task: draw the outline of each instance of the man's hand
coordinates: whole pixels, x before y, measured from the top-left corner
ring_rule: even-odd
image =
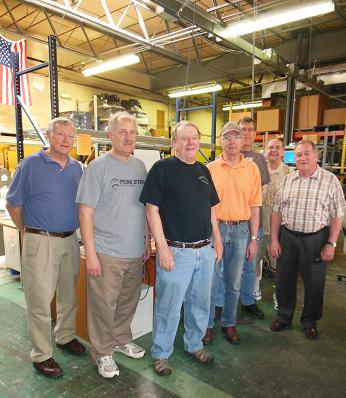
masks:
[[[172,271],[174,268],[174,260],[173,255],[171,251],[167,245],[167,248],[165,248],[161,250],[159,250],[159,259],[160,267],[163,269],[167,271]]]
[[[86,266],[87,274],[91,276],[98,277],[102,276],[101,275],[101,265],[98,257],[96,254],[93,256],[87,256],[86,259]]]
[[[222,258],[223,254],[223,247],[222,240],[220,239],[215,239],[214,242],[214,254],[216,263],[220,262]]]
[[[335,248],[334,248],[330,245],[329,244],[325,244],[321,252],[321,259],[326,262],[327,262],[331,261],[334,257],[335,252]]]
[[[143,260],[145,261],[149,259],[152,253],[151,245],[151,241],[149,237],[146,237],[144,243],[144,249]]]
[[[277,241],[272,241],[270,247],[270,251],[273,258],[277,258],[280,257],[281,253],[281,246],[279,242]]]
[[[249,261],[253,260],[255,258],[257,251],[257,240],[250,240],[248,244],[247,243],[246,254],[246,259]]]

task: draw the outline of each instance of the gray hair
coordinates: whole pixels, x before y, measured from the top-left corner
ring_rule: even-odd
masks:
[[[177,136],[177,131],[180,127],[185,126],[189,126],[193,127],[197,130],[199,137],[201,137],[201,133],[199,129],[196,124],[193,123],[185,120],[178,122],[175,126],[171,134],[171,139],[172,141],[176,140]]]
[[[47,127],[47,131],[50,133],[53,133],[54,131],[55,126],[60,124],[63,125],[70,125],[75,129],[73,122],[69,119],[64,117],[56,117],[50,121]]]
[[[310,145],[312,150],[317,154],[319,154],[319,151],[316,144],[312,141],[305,139],[302,140],[296,143],[295,148],[295,149],[300,145],[308,144]]]
[[[113,132],[115,129],[117,123],[122,119],[126,119],[130,120],[134,123],[135,129],[138,133],[138,127],[137,122],[135,116],[126,111],[120,111],[110,115],[108,126],[108,130],[109,132]]]

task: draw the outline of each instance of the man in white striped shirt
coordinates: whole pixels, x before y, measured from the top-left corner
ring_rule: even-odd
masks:
[[[277,259],[277,285],[276,290],[279,308],[277,318],[271,325],[271,331],[279,331],[291,325],[296,303],[296,289],[298,272],[301,273],[304,284],[304,307],[301,317],[301,321],[306,337],[314,340],[318,335],[316,323],[322,316],[323,297],[326,269],[326,262],[331,261],[334,256],[337,239],[341,229],[342,217],[344,212],[345,200],[341,186],[335,175],[317,166],[318,152],[316,145],[312,141],[304,140],[296,144],[295,153],[297,171],[285,177],[276,195],[271,220],[271,255]]]

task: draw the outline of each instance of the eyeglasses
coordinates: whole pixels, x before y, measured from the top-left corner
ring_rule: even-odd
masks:
[[[220,138],[221,140],[226,141],[237,140],[237,141],[242,139],[242,135],[238,134],[240,135],[229,135],[225,136],[223,134]]]

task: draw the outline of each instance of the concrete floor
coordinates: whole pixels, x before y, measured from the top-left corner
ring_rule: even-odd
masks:
[[[341,254],[341,241],[336,258],[328,267],[325,297],[324,316],[319,325],[320,339],[311,342],[303,335],[299,322],[301,299],[298,303],[296,316],[292,329],[273,334],[269,329],[270,324],[276,315],[272,305],[273,279],[264,279],[262,285],[263,300],[259,304],[265,313],[265,321],[254,321],[240,314],[238,328],[241,338],[241,343],[235,347],[226,342],[217,326],[214,343],[209,349],[215,356],[215,364],[209,367],[200,365],[184,355],[182,344],[182,331],[180,327],[176,340],[175,351],[171,358],[173,373],[171,377],[157,377],[152,370],[149,354],[143,360],[133,360],[117,354],[115,359],[120,369],[120,376],[110,380],[103,379],[97,374],[96,367],[89,355],[82,358],[75,358],[55,348],[53,357],[64,367],[65,377],[55,380],[47,379],[39,375],[32,366],[29,357],[30,345],[27,333],[24,298],[20,283],[12,278],[0,274],[0,398],[51,397],[131,397],[152,398],[156,397],[213,398],[226,397],[243,398],[272,397],[337,398],[346,397],[345,378],[346,350],[346,290],[345,282],[336,281],[336,273],[346,273],[346,256]],[[140,338],[137,342],[150,351],[151,335]]]

